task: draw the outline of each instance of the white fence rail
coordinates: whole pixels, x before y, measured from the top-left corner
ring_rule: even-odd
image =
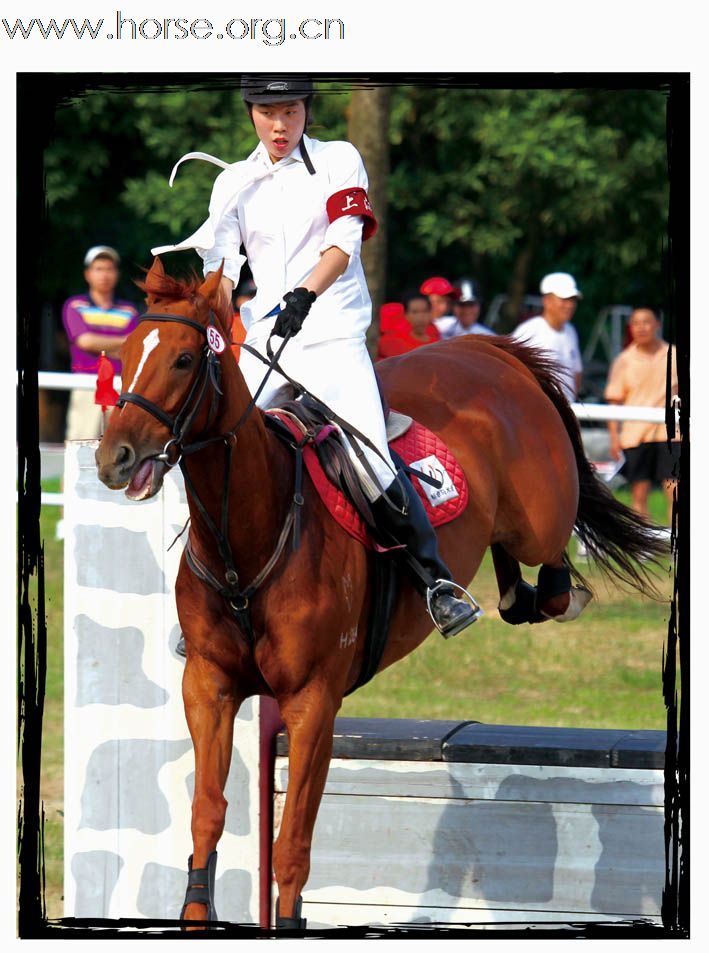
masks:
[[[621,421],[640,421],[654,423],[665,423],[665,408],[656,408],[574,402],[571,406],[580,422],[599,422],[612,420]],[[40,389],[53,390],[96,390],[96,376],[91,374],[39,371],[38,382]],[[64,499],[62,494],[52,493],[42,493],[42,505],[63,505]],[[121,388],[121,378],[117,375],[114,379],[114,388],[120,392]],[[676,414],[678,407],[678,399],[674,398]]]
[[[665,422],[665,409],[659,408],[598,404],[575,402],[571,406],[580,421],[628,420],[661,423]],[[94,390],[96,386],[96,375],[88,374],[40,371],[38,375],[38,381],[40,389],[61,390]],[[121,378],[117,375],[114,379],[114,388],[120,392],[121,388]]]
[[[59,372],[38,371],[38,382],[40,389],[53,390],[95,390],[97,378],[95,373],[91,374]],[[120,392],[121,386],[121,375],[115,375],[113,383],[114,388]]]

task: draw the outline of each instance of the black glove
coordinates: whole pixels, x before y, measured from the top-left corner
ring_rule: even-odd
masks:
[[[287,304],[279,313],[274,324],[272,334],[285,338],[289,333],[293,336],[299,332],[304,320],[317,296],[315,293],[301,287],[287,293],[282,298]]]

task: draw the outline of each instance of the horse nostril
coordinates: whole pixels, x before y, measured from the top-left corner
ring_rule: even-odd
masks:
[[[122,445],[119,450],[116,457],[116,464],[122,467],[129,467],[135,461],[135,454],[132,448],[127,445]]]

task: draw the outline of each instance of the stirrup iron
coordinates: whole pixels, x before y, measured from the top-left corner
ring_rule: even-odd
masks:
[[[426,592],[426,605],[428,613],[435,626],[444,638],[450,638],[462,631],[471,625],[484,615],[484,611],[468,591],[468,590],[453,581],[445,579],[438,579],[433,586],[429,587]],[[460,628],[448,633],[444,632],[435,617],[432,610],[432,604],[433,598],[438,591],[446,591],[450,589],[454,589],[461,593],[463,599],[469,603],[473,611],[472,617]]]

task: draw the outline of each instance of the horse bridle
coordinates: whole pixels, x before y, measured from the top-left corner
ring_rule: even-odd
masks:
[[[232,453],[236,442],[236,435],[254,409],[258,397],[290,336],[286,337],[278,351],[269,364],[269,370],[235,426],[227,432],[185,445],[184,441],[205,398],[208,382],[212,382],[212,402],[205,430],[209,430],[216,417],[220,395],[221,367],[218,357],[209,342],[209,327],[216,327],[212,320],[214,314],[210,309],[207,326],[189,318],[171,313],[145,313],[138,322],[153,321],[180,323],[197,330],[205,339],[200,365],[180,410],[172,417],[154,403],[141,395],[126,391],[119,395],[117,406],[121,408],[127,403],[132,403],[149,413],[168,428],[172,435],[161,452],[152,458],[163,462],[170,468],[179,464],[188,491],[213,536],[225,567],[225,585],[221,583],[193,552],[189,535],[185,547],[185,557],[190,568],[197,577],[214,588],[225,598],[247,638],[254,641],[249,609],[249,600],[271,572],[281,555],[290,533],[294,531],[294,549],[299,537],[299,513],[303,504],[302,489],[302,465],[296,468],[296,478],[292,502],[272,556],[248,586],[241,588],[228,538],[228,504]],[[197,492],[184,464],[183,457],[218,442],[225,443],[225,459],[220,528],[212,519]],[[170,461],[170,450],[173,446],[178,451],[177,459]]]
[[[139,323],[150,321],[166,322],[183,324],[196,330],[205,338],[205,346],[202,351],[200,365],[180,410],[172,417],[157,405],[140,394],[124,391],[119,396],[117,405],[120,409],[127,403],[133,403],[149,413],[168,428],[172,435],[160,454],[155,455],[154,459],[164,462],[171,468],[179,463],[184,452],[190,450],[184,446],[184,442],[206,395],[208,382],[212,382],[212,400],[206,430],[210,427],[216,416],[220,396],[221,368],[218,358],[207,342],[208,327],[214,326],[211,322],[205,326],[194,320],[180,315],[165,313],[146,313],[140,317]],[[173,446],[179,454],[175,460],[170,460],[170,450]],[[210,319],[214,313],[210,311]]]

